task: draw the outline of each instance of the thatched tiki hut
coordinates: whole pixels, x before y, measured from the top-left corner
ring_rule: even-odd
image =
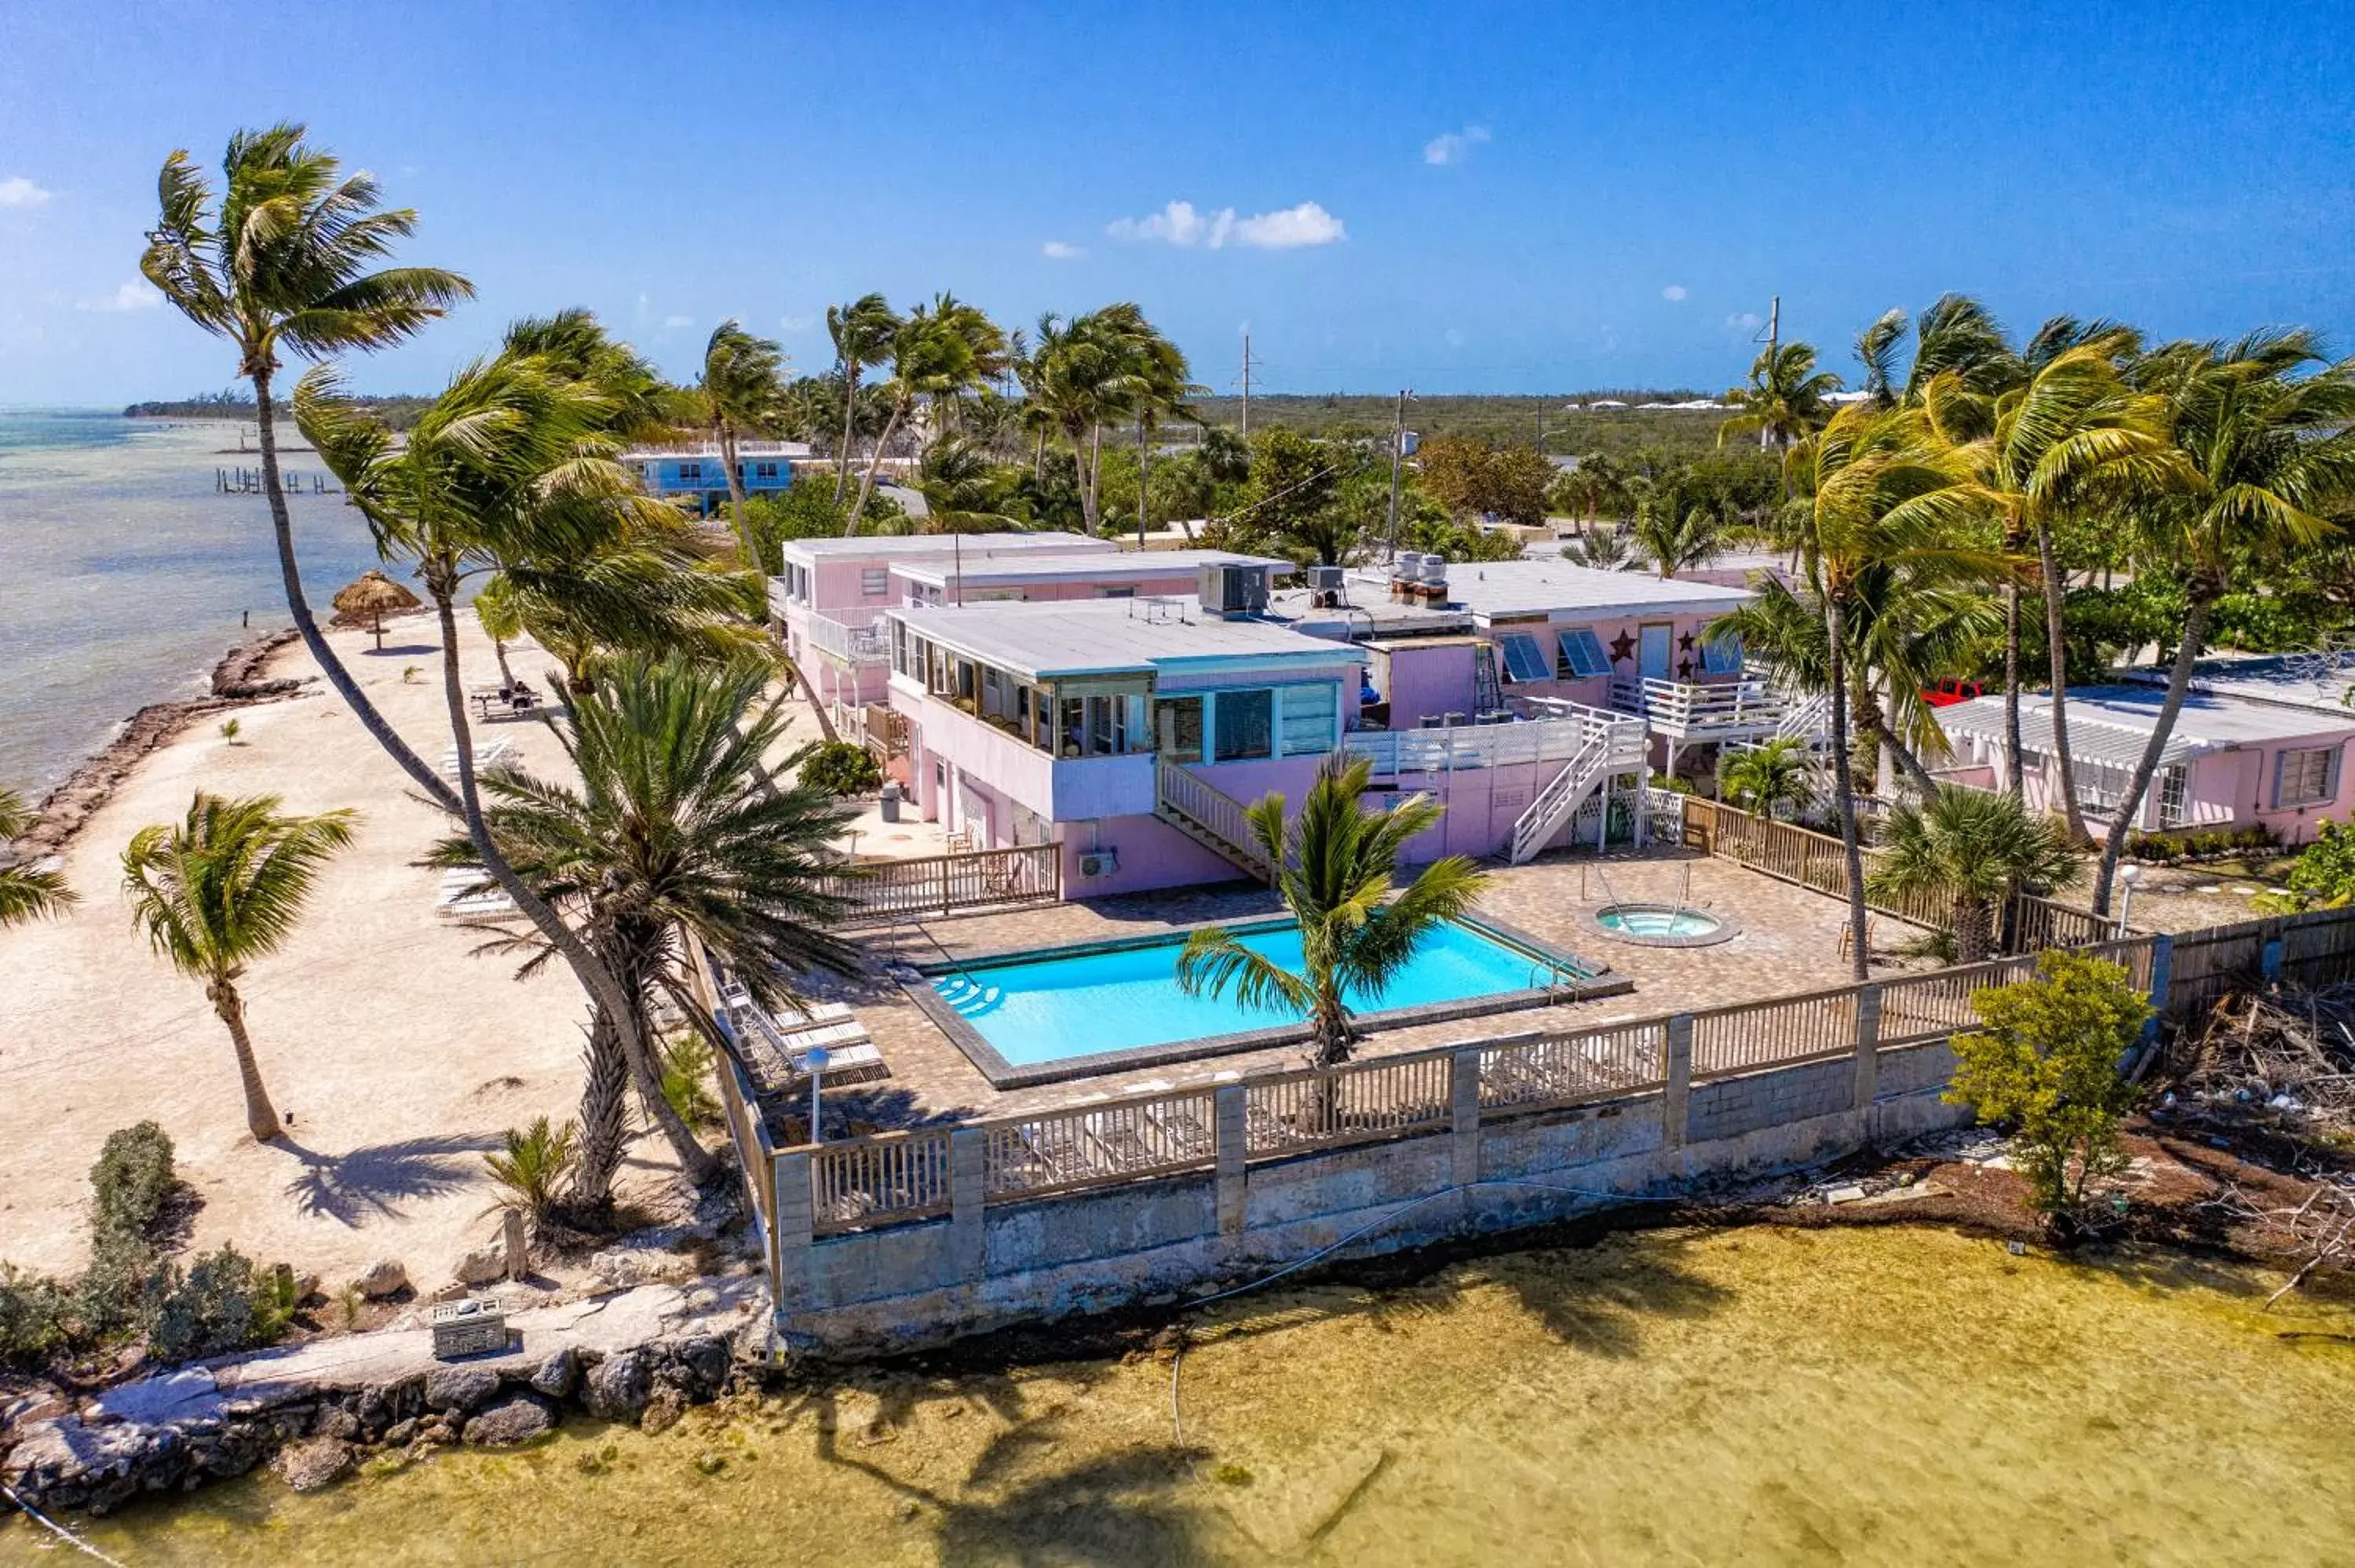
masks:
[[[383,617],[388,614],[418,609],[421,602],[414,593],[373,568],[334,596],[333,604],[339,617],[350,619],[353,622],[368,624],[376,636],[376,652],[382,652],[384,632]]]

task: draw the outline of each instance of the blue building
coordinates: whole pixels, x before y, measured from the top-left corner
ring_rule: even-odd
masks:
[[[692,503],[698,515],[709,516],[724,509],[730,494],[726,466],[715,443],[699,447],[634,450],[624,454],[623,459],[637,473],[643,485],[651,495]],[[793,483],[793,461],[810,458],[810,450],[805,442],[744,441],[738,443],[738,464],[744,491],[749,494],[775,493]]]

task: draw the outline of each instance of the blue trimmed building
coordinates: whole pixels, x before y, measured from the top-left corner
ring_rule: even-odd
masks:
[[[623,461],[636,471],[648,494],[694,503],[697,514],[707,517],[725,508],[730,493],[725,464],[715,444],[705,447],[636,450],[623,454]],[[805,443],[748,441],[738,444],[739,468],[747,494],[776,493],[793,483],[793,461],[812,455]]]

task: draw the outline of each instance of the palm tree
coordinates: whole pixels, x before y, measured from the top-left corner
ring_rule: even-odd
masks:
[[[1905,310],[1894,307],[1875,320],[1855,341],[1854,355],[1865,369],[1863,390],[1870,406],[1884,411],[1896,406],[1897,397],[1895,368],[1897,355],[1909,322]]]
[[[2104,341],[2049,352],[2058,323],[2049,323],[2038,340],[2041,361],[2027,381],[1989,400],[1970,391],[1960,370],[1942,370],[1925,384],[1922,401],[1931,419],[1950,440],[1962,439],[1961,451],[1971,469],[1970,493],[1997,521],[2005,554],[2017,561],[2034,542],[2043,598],[2053,735],[2065,817],[2073,841],[2087,842],[2066,736],[2066,643],[2062,628],[2065,586],[2053,545],[2053,520],[2083,505],[2087,497],[2154,479],[2169,467],[2165,404],[2155,396],[2135,393],[2123,383],[2112,360],[2117,343]],[[2024,779],[2019,718],[2020,688],[2019,572],[2015,567],[2004,575],[2006,718],[2008,783],[2013,796],[2022,795]]]
[[[1725,399],[1742,411],[1720,424],[1719,442],[1732,435],[1758,433],[1762,446],[1771,444],[1786,449],[1811,431],[1821,428],[1830,417],[1827,395],[1841,387],[1838,375],[1817,370],[1817,350],[1801,341],[1762,351],[1753,363],[1747,386],[1729,391]]]
[[[961,533],[1021,528],[1023,522],[1007,510],[1009,503],[1005,479],[975,440],[962,433],[940,435],[926,448],[917,473],[916,489],[924,496],[932,532]]]
[[[2317,337],[2303,330],[2256,333],[2231,344],[2174,344],[2143,358],[2130,375],[2137,387],[2165,398],[2177,465],[2142,492],[2131,514],[2146,563],[2179,571],[2186,581],[2187,613],[2160,712],[2107,832],[2094,890],[2094,912],[2106,914],[2117,862],[2182,707],[2196,661],[2205,649],[2211,614],[2238,571],[2275,562],[2289,549],[2322,540],[2339,530],[2333,516],[2355,499],[2355,359],[2328,364]]]
[[[795,1000],[794,976],[809,970],[856,973],[857,952],[834,932],[848,906],[820,885],[841,870],[831,847],[853,812],[829,793],[805,785],[777,789],[762,760],[784,733],[781,700],[767,694],[768,669],[757,663],[711,664],[677,657],[622,660],[559,721],[559,732],[580,783],[504,771],[485,777],[492,832],[519,871],[622,977],[631,1022],[620,1033],[650,1039],[649,1009],[674,1003],[718,1051],[732,1049],[688,990],[688,975],[703,952],[724,963],[764,1008]],[[603,1206],[620,1154],[617,1080],[592,1072],[584,1106],[581,1197],[586,1208]],[[713,1161],[661,1094],[659,1062],[641,1052],[625,1062],[644,1110],[661,1128],[692,1176],[708,1179]],[[452,839],[433,852],[437,864],[464,864],[473,850],[467,841]],[[600,1035],[623,1021],[600,1016],[591,1029],[591,1055],[616,1059]],[[547,950],[535,943],[527,970],[545,961]]]
[[[1306,1017],[1312,1031],[1311,1066],[1330,1067],[1348,1060],[1354,1037],[1348,999],[1380,993],[1441,923],[1469,913],[1488,878],[1463,856],[1446,856],[1425,866],[1403,889],[1394,889],[1403,846],[1438,821],[1445,809],[1419,794],[1387,810],[1366,811],[1359,804],[1369,783],[1371,761],[1336,754],[1322,766],[1296,821],[1286,826],[1284,796],[1270,793],[1246,810],[1252,835],[1270,863],[1283,867],[1277,891],[1302,932],[1304,958],[1298,975],[1278,966],[1220,927],[1203,927],[1191,935],[1178,959],[1178,982],[1189,995],[1220,995],[1231,985],[1244,1008],[1282,1010]]]
[[[763,567],[745,518],[746,492],[739,461],[739,440],[743,435],[773,436],[786,413],[782,352],[777,343],[748,333],[736,319],[730,319],[717,326],[708,342],[702,374],[698,387],[698,399],[725,470],[741,563],[747,571],[759,572]]]
[[[1004,333],[981,312],[943,293],[930,305],[913,309],[892,335],[891,408],[849,514],[846,534],[856,535],[892,436],[925,398],[942,412],[960,396],[986,383],[1005,369],[1007,347]]]
[[[528,634],[512,585],[503,578],[495,578],[479,588],[472,607],[484,633],[492,639],[495,658],[506,685],[514,686],[516,678],[507,658],[508,645]]]
[[[1723,552],[1726,541],[1725,521],[1717,513],[1700,505],[1679,507],[1678,493],[1672,489],[1657,498],[1648,496],[1640,503],[1627,539],[1632,565],[1652,567],[1663,581],[1674,577],[1678,572],[1707,565]]]
[[[870,292],[847,306],[829,306],[826,314],[828,331],[841,366],[844,387],[842,440],[837,454],[836,503],[840,503],[845,498],[854,440],[861,370],[889,362],[901,321],[880,292]]]
[[[1631,534],[1617,528],[1591,529],[1561,546],[1561,556],[1572,564],[1600,570],[1640,570],[1643,564],[1636,560]]]
[[[1126,402],[1138,428],[1138,547],[1143,550],[1150,526],[1149,492],[1152,437],[1162,416],[1168,415],[1199,423],[1199,415],[1188,399],[1206,394],[1208,389],[1191,383],[1189,365],[1181,349],[1140,317],[1129,342],[1135,388]]]
[[[263,482],[289,611],[312,657],[368,731],[429,798],[454,812],[459,805],[452,789],[384,720],[324,639],[304,596],[277,457],[273,384],[282,351],[307,358],[389,347],[411,336],[474,291],[466,279],[438,268],[376,267],[416,227],[413,210],[379,210],[380,187],[366,174],[342,177],[336,157],[304,142],[304,127],[282,122],[264,132],[239,132],[228,143],[219,202],[184,149],[165,159],[159,179],[160,217],[141,261],[143,274],[190,321],[236,344],[239,372],[254,388]]]
[[[2019,383],[2022,378],[2021,363],[2006,340],[2001,323],[1983,304],[1968,296],[1949,292],[1923,310],[1916,320],[1916,347],[1902,401],[1919,405],[1931,380],[1942,373],[1954,372],[1970,390],[1991,396]]]
[[[1866,885],[1876,897],[1926,895],[1950,902],[1957,962],[1975,964],[1991,956],[1996,910],[2017,890],[2055,886],[2073,876],[2083,858],[2062,826],[2045,815],[2031,814],[2021,800],[2007,793],[1953,788],[1936,792],[1923,805],[1902,804],[1890,813],[1881,832],[1878,862]]]
[[[27,865],[10,857],[9,844],[34,826],[34,814],[16,790],[0,786],[0,928],[60,914],[79,898],[59,872]]]
[[[1777,736],[1750,748],[1732,753],[1721,759],[1719,785],[1722,798],[1771,819],[1803,811],[1815,797],[1812,762],[1806,741],[1796,736]]]
[[[340,810],[308,817],[280,815],[278,796],[229,799],[198,790],[182,824],[153,824],[136,832],[123,855],[126,892],[133,901],[134,924],[179,972],[204,983],[206,997],[231,1036],[241,1080],[250,1133],[260,1143],[276,1138],[282,1130],[261,1078],[246,1026],[244,1002],[237,985],[252,961],[277,952],[293,933],[324,863],[350,842],[357,814]]]
[[[1150,330],[1136,304],[1123,302],[1068,320],[1050,313],[1039,318],[1038,344],[1029,361],[1028,396],[1070,447],[1075,461],[1084,529],[1093,535],[1102,522],[1098,460],[1103,424],[1119,415],[1143,388],[1134,344],[1142,332]]]

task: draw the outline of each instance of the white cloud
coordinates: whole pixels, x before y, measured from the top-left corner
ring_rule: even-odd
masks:
[[[1673,302],[1679,302],[1688,299],[1688,290],[1682,284],[1670,284],[1664,287],[1661,291],[1664,300]]]
[[[40,207],[50,200],[52,193],[24,175],[0,178],[0,208]]]
[[[1078,260],[1086,259],[1089,253],[1085,248],[1060,240],[1051,239],[1044,242],[1040,248],[1040,254],[1047,259],[1060,260]]]
[[[1458,131],[1443,133],[1426,143],[1423,149],[1423,161],[1427,165],[1444,166],[1459,164],[1465,160],[1472,147],[1488,143],[1492,135],[1486,126],[1472,125]]]
[[[1729,329],[1753,331],[1763,323],[1763,318],[1755,313],[1744,312],[1729,314],[1724,323]]]
[[[76,309],[86,312],[134,313],[158,308],[165,302],[162,294],[144,280],[123,282],[112,295],[99,299],[78,302]]]
[[[687,314],[673,313],[664,317],[662,325],[666,330],[690,328],[694,323],[694,317]]]
[[[1343,222],[1312,200],[1293,207],[1241,218],[1231,207],[1206,213],[1187,201],[1172,200],[1159,211],[1141,218],[1120,218],[1107,226],[1106,234],[1119,240],[1161,242],[1182,248],[1221,249],[1231,243],[1263,249],[1290,249],[1332,243],[1347,238]]]
[[[815,327],[821,320],[820,314],[815,313],[797,315],[787,313],[779,318],[779,329],[787,333],[799,333],[808,331]]]

